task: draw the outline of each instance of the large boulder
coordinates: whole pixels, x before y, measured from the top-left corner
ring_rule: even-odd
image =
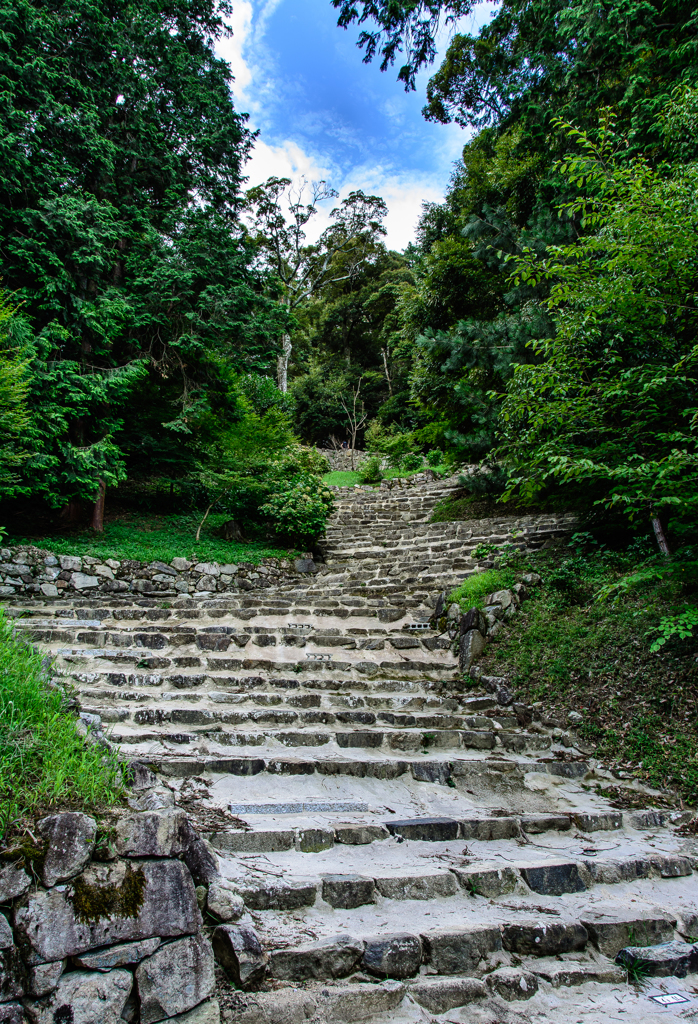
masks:
[[[212,941],[215,958],[236,987],[244,990],[256,987],[263,980],[269,957],[264,951],[254,930],[248,925],[221,925],[216,928],[213,934]]]
[[[157,937],[165,938],[191,934],[197,931],[201,923],[193,881],[185,865],[175,860],[118,862],[93,864],[71,884],[60,889],[32,891],[15,913],[15,939],[28,965],[55,961],[107,945]]]
[[[422,959],[422,945],[419,937],[412,934],[394,934],[367,940],[362,962],[365,969],[384,978],[402,979],[414,976],[419,970]]]
[[[121,1015],[133,985],[133,977],[129,971],[115,970],[106,974],[78,971],[63,974],[54,991],[47,997],[36,1002],[25,1002],[26,1013],[31,1024],[58,1024],[64,1022],[71,1024],[122,1024]]]
[[[88,864],[94,848],[97,828],[96,821],[91,817],[79,812],[64,812],[41,819],[37,825],[37,830],[45,846],[45,856],[36,863],[44,886],[50,887],[68,880],[81,872]]]
[[[519,968],[509,967],[503,967],[487,975],[486,982],[491,990],[507,1001],[522,1000],[530,999],[538,991],[538,980],[535,975],[528,971]]]
[[[116,825],[116,850],[121,856],[132,857],[176,857],[182,854],[185,850],[196,838],[187,816],[183,811],[164,809],[162,810],[130,814],[121,818]]]
[[[149,1024],[184,1013],[210,997],[214,993],[215,981],[213,952],[209,940],[200,934],[175,941],[163,946],[152,956],[141,963],[136,972],[140,1006],[141,1024]]]

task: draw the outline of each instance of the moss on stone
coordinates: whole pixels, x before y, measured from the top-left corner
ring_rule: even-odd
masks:
[[[146,877],[141,867],[134,871],[129,863],[123,882],[103,885],[89,883],[81,875],[72,884],[72,889],[68,897],[72,903],[77,920],[82,923],[93,924],[106,918],[136,918],[143,907],[146,884]]]

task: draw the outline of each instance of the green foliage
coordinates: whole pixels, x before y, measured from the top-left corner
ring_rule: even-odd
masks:
[[[8,336],[8,327],[16,316],[14,309],[0,293],[0,495],[10,492],[17,480],[16,469],[28,455],[24,445],[24,436],[30,421],[26,400],[30,380],[27,363]]]
[[[511,588],[516,582],[515,573],[510,569],[490,569],[470,575],[464,582],[449,595],[448,602],[458,602],[462,610],[466,611],[473,607],[485,607],[484,599],[489,595],[500,590]]]
[[[653,168],[643,158],[621,159],[623,140],[614,135],[612,117],[602,121],[598,142],[568,125],[567,130],[578,142],[583,152],[560,163],[560,172],[578,194],[559,208],[562,216],[580,220],[591,230],[569,245],[549,247],[544,257],[529,251],[513,260],[515,282],[545,279],[551,284],[547,305],[556,327],[555,338],[533,341],[539,364],[516,367],[502,408],[500,455],[512,473],[508,493],[530,498],[551,486],[564,487],[609,509],[617,506],[631,518],[647,518],[667,511],[681,518],[694,517],[698,506],[698,411],[694,402],[698,371],[698,348],[695,342],[698,308],[695,299],[695,268],[698,263],[698,165]]]
[[[383,472],[381,466],[381,460],[376,456],[372,456],[364,462],[363,462],[358,472],[359,482],[363,484],[375,484],[380,483],[383,478]]]
[[[670,640],[675,637],[682,640],[691,639],[694,635],[694,630],[698,625],[698,608],[691,607],[676,615],[664,616],[661,620],[657,629],[660,635],[650,646],[650,651],[655,652],[659,650]]]
[[[335,504],[332,492],[319,480],[311,474],[305,473],[292,480],[287,488],[273,495],[261,508],[261,512],[268,517],[277,533],[303,541],[311,541],[323,534],[327,520],[334,510]]]
[[[99,744],[87,745],[77,729],[74,715],[64,710],[64,698],[60,691],[49,687],[40,655],[25,642],[15,638],[11,621],[0,610],[0,839],[21,825],[36,812],[58,808],[77,807],[87,811],[114,804],[122,793],[122,768],[116,755]]]
[[[289,551],[266,540],[251,540],[243,542],[226,541],[217,536],[225,521],[235,517],[228,511],[212,513],[208,518],[199,541],[195,541],[196,530],[202,515],[197,512],[169,516],[155,515],[134,515],[106,523],[103,534],[97,535],[91,530],[69,534],[48,534],[40,537],[9,536],[7,544],[34,544],[58,554],[86,555],[102,559],[113,558],[118,560],[131,559],[147,563],[156,560],[169,564],[174,557],[183,557],[193,561],[217,561],[221,563],[247,563],[258,564],[264,557],[288,557]],[[267,496],[266,487],[254,506],[255,511]]]

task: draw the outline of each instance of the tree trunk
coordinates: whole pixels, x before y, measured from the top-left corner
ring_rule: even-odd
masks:
[[[277,374],[278,386],[282,393],[286,393],[288,388],[288,370],[292,347],[291,339],[289,334],[284,334],[282,342],[282,354],[278,357],[277,364]]]
[[[662,554],[667,557],[671,555],[671,549],[659,514],[653,510],[651,514],[651,521],[657,543]]]
[[[92,524],[91,522],[92,529],[96,532],[102,533],[104,529],[104,510],[105,504],[106,484],[104,480],[100,478],[97,497],[93,507]]]
[[[391,378],[390,377],[387,359],[387,351],[385,347],[381,349],[383,359],[385,376],[388,384],[389,390],[391,397],[393,393],[392,388]]]

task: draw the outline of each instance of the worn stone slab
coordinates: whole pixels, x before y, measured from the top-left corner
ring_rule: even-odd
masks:
[[[316,900],[319,887],[317,883],[300,882],[276,883],[271,883],[254,887],[241,885],[239,891],[247,907],[252,910],[295,910],[303,907],[312,906]]]
[[[381,1013],[386,1013],[398,1007],[404,998],[405,988],[402,983],[392,979],[376,985],[358,984],[323,988],[318,992],[316,1004],[319,1020],[350,1022],[362,1020],[374,1021]]]
[[[577,986],[591,982],[606,984],[617,984],[625,982],[627,976],[624,970],[610,961],[600,962],[581,962],[542,958],[529,962],[526,966],[530,971],[549,983],[554,988]]]
[[[491,953],[502,949],[502,936],[498,927],[481,926],[461,929],[444,928],[422,933],[425,962],[439,974],[468,974],[474,972],[481,960]]]
[[[113,943],[146,939],[157,936],[167,938],[195,932],[201,923],[192,877],[184,864],[174,860],[130,862],[118,861],[108,864],[93,864],[75,881],[62,889],[31,891],[25,904],[15,910],[15,939],[28,965],[54,961]],[[125,886],[134,896],[133,905],[125,908],[126,913],[138,909],[134,917],[120,916],[117,901],[114,916],[98,916],[87,920],[80,912],[79,892],[83,892],[88,912],[91,894],[99,895],[102,900],[118,896]],[[139,906],[138,893],[142,893],[142,901]]]
[[[489,898],[493,898],[520,890],[526,891],[519,872],[511,866],[503,866],[493,863],[476,863],[464,868],[455,868],[453,872],[462,888],[474,895],[479,895]]]
[[[521,831],[519,819],[515,817],[490,817],[479,818],[460,819],[460,837],[466,840],[472,840],[491,841],[518,837]]]
[[[589,812],[581,812],[573,811],[571,815],[574,822],[577,827],[584,831],[590,832],[597,831],[613,831],[621,828],[623,823],[623,814],[619,811]]]
[[[368,971],[381,977],[388,977],[400,980],[414,976],[419,970],[422,960],[422,945],[419,937],[413,934],[401,933],[367,939],[361,965]]]
[[[375,903],[375,884],[373,879],[360,876],[356,874],[346,875],[325,875],[322,880],[322,899],[335,908],[350,909],[369,904]]]
[[[660,977],[674,976],[682,978],[698,971],[698,945],[679,941],[672,941],[667,943],[645,947],[627,947],[619,951],[616,957],[616,962],[630,971],[636,970],[641,976]]]
[[[516,865],[526,883],[533,891],[541,894],[558,896],[567,893],[574,893],[584,891],[587,887],[582,879],[576,862],[558,862],[554,863],[532,864],[520,863]]]
[[[375,884],[380,894],[386,898],[400,900],[424,900],[455,895],[458,888],[456,877],[450,872],[446,873],[440,872],[411,876],[397,876],[375,877]]]
[[[287,851],[293,849],[296,837],[295,831],[291,829],[269,829],[265,830],[258,830],[213,833],[211,840],[217,849],[228,852],[242,852],[246,853],[255,852],[263,853]]]
[[[545,814],[525,814],[520,817],[522,830],[527,834],[540,834],[549,831],[568,831],[571,827],[571,818],[567,815]]]
[[[507,1001],[527,1000],[533,997],[539,988],[537,976],[529,971],[518,967],[502,967],[486,975],[486,983],[489,989]]]
[[[175,941],[163,946],[155,953],[140,964],[136,971],[140,1008],[140,1024],[150,1024],[186,1012],[214,994],[215,983],[213,951],[209,939],[200,934]]]
[[[315,827],[298,829],[296,839],[297,848],[302,852],[307,853],[318,853],[332,848],[334,844],[334,829],[331,827]]]
[[[343,824],[335,826],[335,841],[339,843],[350,845],[367,845],[373,842],[383,840],[389,838],[390,833],[386,827],[382,825],[356,825]]]
[[[133,986],[133,975],[126,970],[115,970],[105,974],[81,971],[70,972],[61,977],[54,991],[44,999],[25,1003],[25,1011],[30,1024],[106,1024],[120,1024],[122,1012]]]
[[[408,991],[410,995],[418,1004],[434,1014],[442,1014],[451,1009],[468,1004],[487,997],[488,991],[484,982],[474,978],[425,978],[409,986]]]
[[[76,966],[91,970],[106,972],[116,967],[121,967],[138,963],[147,956],[152,955],[160,946],[162,941],[158,936],[142,941],[122,944],[114,946],[91,953],[84,953],[73,957],[73,962]]]
[[[582,925],[575,922],[547,921],[542,922],[533,921],[502,925],[502,945],[507,951],[523,955],[547,956],[583,950],[588,940],[588,933]]]
[[[340,935],[301,947],[275,950],[270,953],[269,968],[270,975],[278,980],[298,982],[312,980],[326,980],[346,977],[354,971],[364,952],[364,942],[345,935]]]
[[[623,948],[630,945],[651,946],[672,941],[676,922],[674,918],[664,915],[639,914],[630,912],[626,914],[614,913],[609,915],[589,913],[581,916],[581,922],[586,929],[591,940],[603,955],[613,958]]]
[[[457,839],[459,834],[459,824],[455,819],[432,817],[425,818],[405,820],[401,821],[389,820],[384,822],[385,828],[393,835],[401,835],[405,840],[420,841],[448,841]]]

